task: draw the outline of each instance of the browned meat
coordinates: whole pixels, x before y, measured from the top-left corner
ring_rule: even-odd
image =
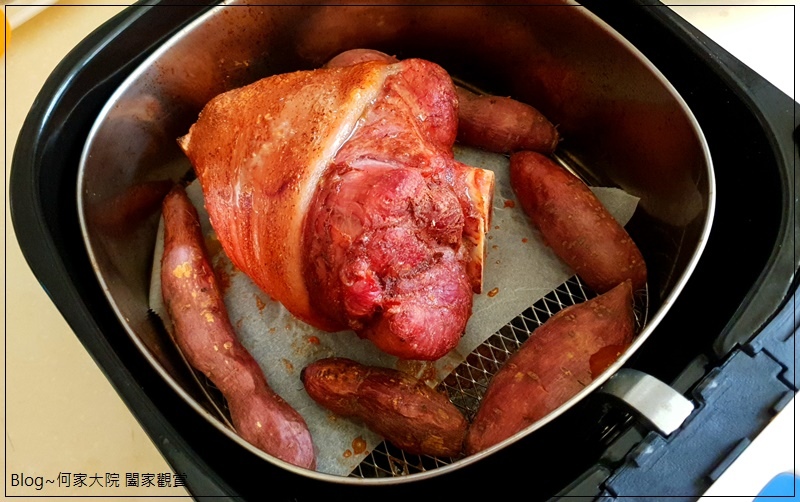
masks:
[[[472,293],[481,287],[484,235],[487,229],[493,188],[493,173],[458,164],[451,155],[457,127],[457,97],[448,73],[433,63],[413,58],[402,62],[370,61],[348,66],[277,75],[212,99],[180,144],[191,160],[201,182],[212,223],[229,258],[264,290],[299,318],[326,331],[350,328],[385,351],[402,358],[432,360],[440,357],[457,345],[471,311]]]

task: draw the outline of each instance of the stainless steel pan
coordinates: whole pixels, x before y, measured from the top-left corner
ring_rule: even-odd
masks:
[[[693,271],[709,233],[714,210],[714,180],[709,152],[703,134],[688,107],[667,80],[629,43],[583,7],[573,3],[496,7],[473,5],[367,6],[316,5],[260,6],[231,0],[206,13],[169,40],[137,69],[112,96],[95,123],[84,149],[78,180],[78,208],[84,238],[93,266],[110,302],[134,342],[173,389],[233,441],[271,463],[315,479],[354,484],[398,483],[428,477],[477,461],[535,431],[608,382],[604,389],[657,410],[650,418],[667,435],[681,420],[664,426],[657,415],[672,404],[651,397],[662,388],[622,368],[667,312]],[[159,206],[136,192],[165,180],[177,181],[191,169],[174,140],[186,132],[204,104],[216,94],[272,74],[316,67],[337,53],[355,47],[369,47],[404,57],[421,57],[439,63],[457,79],[493,94],[509,95],[534,105],[558,125],[563,138],[557,158],[591,184],[617,186],[641,198],[639,209],[627,228],[643,252],[649,271],[648,293],[639,299],[639,334],[630,348],[603,374],[552,414],[496,446],[471,457],[456,459],[409,458],[389,447],[374,452],[350,478],[302,470],[267,455],[240,439],[227,423],[223,401],[188,369],[157,319],[148,313],[149,277]],[[482,388],[505,357],[516,349],[532,329],[561,307],[584,300],[589,293],[575,277],[499,331],[441,386],[468,415],[478,405]],[[122,205],[127,204],[122,225],[109,226],[104,215]]]

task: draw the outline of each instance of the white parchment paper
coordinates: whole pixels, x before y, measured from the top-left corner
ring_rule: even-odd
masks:
[[[259,363],[270,385],[306,419],[315,444],[318,472],[347,476],[383,439],[358,423],[337,417],[312,401],[305,392],[299,376],[302,368],[320,358],[335,356],[351,358],[364,364],[396,368],[425,378],[434,387],[459,365],[467,355],[513,318],[575,274],[545,246],[519,205],[509,184],[508,159],[504,156],[456,146],[456,158],[467,165],[494,170],[496,182],[491,229],[488,234],[483,293],[474,297],[473,312],[458,348],[433,364],[399,360],[376,349],[370,342],[360,339],[351,331],[335,333],[321,332],[294,318],[281,304],[270,299],[243,273],[234,267],[222,251],[203,207],[202,192],[197,181],[188,187],[187,192],[198,210],[208,249],[224,291],[225,302],[240,341]],[[615,218],[624,225],[635,211],[638,199],[618,189],[610,188],[593,188],[594,192]],[[150,308],[160,316],[169,331],[172,327],[162,301],[160,279],[160,261],[163,250],[163,233],[160,228],[154,258],[150,294]]]

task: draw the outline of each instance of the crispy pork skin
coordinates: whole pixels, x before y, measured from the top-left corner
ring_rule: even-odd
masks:
[[[473,293],[481,289],[484,235],[488,227],[494,179],[492,173],[460,164],[453,159],[452,146],[456,138],[458,101],[450,76],[440,67],[425,60],[411,59],[400,62],[378,61],[273,76],[218,96],[205,107],[196,123],[179,142],[196,169],[212,224],[229,258],[261,288],[303,321],[325,330],[353,329],[385,351],[402,358],[432,360],[440,357],[457,345],[471,311]]]

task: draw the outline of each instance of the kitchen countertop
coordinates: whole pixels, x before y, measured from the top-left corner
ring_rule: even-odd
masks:
[[[6,448],[5,495],[66,496],[142,496],[163,498],[188,495],[168,465],[60,315],[29,270],[16,243],[6,199],[5,297],[6,349],[4,355]],[[6,181],[9,174],[13,149],[23,121],[46,77],[69,50],[95,28],[133,2],[118,2],[114,5],[73,5],[63,0],[14,27],[2,70],[7,92],[2,98],[6,113]],[[682,2],[675,10],[788,94],[794,96],[795,79],[793,54],[795,3],[777,7],[773,1],[745,2],[752,6],[731,6],[732,2],[704,2]],[[747,479],[738,479],[739,484],[715,488],[714,495],[750,494]],[[12,23],[19,10],[28,8],[4,1]],[[74,486],[79,474],[85,474],[86,486]],[[797,427],[793,415],[783,427]],[[127,486],[136,474],[139,486]],[[42,478],[43,488],[36,489],[37,476]],[[145,479],[153,481],[153,486],[145,486]]]
[[[109,495],[166,496],[189,496],[184,487],[164,486],[167,473],[175,485],[172,470],[80,343],[31,273],[19,250],[7,209],[6,214],[6,363],[5,402],[6,445],[5,494],[10,495],[105,496]],[[58,2],[15,29],[5,57],[6,97],[6,181],[9,173],[14,144],[25,117],[44,81],[60,60],[91,31],[133,2],[121,2],[116,6],[86,6]],[[34,486],[12,486],[14,474],[30,479]],[[140,486],[126,486],[128,475],[138,474]],[[50,481],[39,491],[35,485],[38,476]],[[16,12],[28,7],[7,6],[11,20]],[[85,474],[86,486],[74,486],[79,474]],[[141,486],[148,482],[151,474],[155,486]]]

